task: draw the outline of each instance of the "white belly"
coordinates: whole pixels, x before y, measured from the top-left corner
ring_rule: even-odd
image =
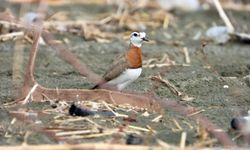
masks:
[[[112,81],[107,82],[107,84],[112,85],[113,85],[117,86],[118,90],[122,90],[123,89],[129,84],[136,80],[140,75],[142,71],[142,68],[137,68],[139,69],[129,69],[125,70],[122,74],[114,79],[110,80]]]

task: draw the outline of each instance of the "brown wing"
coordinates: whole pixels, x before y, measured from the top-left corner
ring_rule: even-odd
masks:
[[[129,66],[129,65],[126,59],[126,54],[124,54],[119,56],[118,55],[117,59],[115,59],[111,66],[108,70],[109,71],[105,73],[103,77],[106,81],[109,81],[119,76],[124,70],[124,68],[128,68]]]

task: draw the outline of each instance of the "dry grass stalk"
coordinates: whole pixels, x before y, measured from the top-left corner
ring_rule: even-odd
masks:
[[[24,139],[22,144],[20,145],[24,146],[28,145],[28,138],[31,134],[32,132],[31,131],[27,131],[24,136]]]
[[[156,140],[159,145],[165,149],[173,149],[174,150],[176,147],[169,144],[159,139]]]
[[[4,137],[10,137],[12,135],[9,135],[9,130],[10,132],[11,126],[18,120],[15,118],[14,117],[11,121],[11,122],[6,131],[4,135]]]
[[[86,144],[71,144],[73,145],[65,144],[47,145],[33,145],[15,146],[1,146],[0,149],[3,150],[17,150],[15,149],[22,150],[61,150],[71,150],[75,149],[88,150],[126,150],[164,150],[164,148],[156,146],[147,146],[129,145],[125,145],[111,144],[107,144],[99,143],[97,144],[90,143]],[[175,150],[179,150],[181,149],[177,149]]]
[[[152,80],[157,81],[164,84],[164,85],[170,89],[170,91],[178,96],[181,96],[182,94],[182,92],[181,92],[171,83],[166,79],[162,79],[162,78],[159,74],[158,76],[154,76],[148,77]]]
[[[202,109],[200,110],[199,110],[188,115],[188,116],[192,117],[190,116],[196,115],[205,111],[206,110]]]
[[[224,11],[219,1],[220,0],[213,0],[214,3],[219,14],[221,18],[224,22],[226,25],[229,32],[230,33],[234,33],[235,30],[232,24],[227,16]]]
[[[77,118],[72,118],[59,120],[55,120],[55,123],[59,123],[68,122],[73,122],[85,120],[87,119],[83,117],[75,117]]]
[[[45,130],[54,131],[54,132],[59,131],[71,131],[82,130],[86,130],[86,128],[82,127],[84,128],[76,127],[72,127],[64,126],[66,127],[62,126],[58,127],[59,126],[50,126],[48,127],[44,127]]]
[[[32,95],[38,86],[38,84],[35,84],[30,90],[29,92],[23,101],[21,102],[23,105],[28,103],[29,102],[29,98],[33,96]]]
[[[14,32],[1,35],[0,36],[0,41],[15,40],[19,39],[24,37],[24,32],[22,31],[18,32]]]
[[[111,135],[117,132],[117,129],[111,129],[109,130],[104,130],[106,131],[101,133],[97,133],[82,135],[77,135],[67,136],[61,137],[64,139],[68,139],[72,140],[79,139],[83,139],[96,138],[106,136]]]
[[[202,141],[197,143],[193,145],[194,149],[203,148],[207,146],[212,147],[210,146],[214,144],[219,141],[216,139],[210,139],[206,141]]]
[[[188,64],[192,63],[191,62],[188,49],[187,48],[186,46],[185,48],[184,46],[183,51],[185,58],[185,62]]]
[[[180,66],[187,67],[191,65],[187,64],[171,64],[163,63],[161,64],[157,64],[143,65],[144,68],[159,68],[173,66]]]
[[[238,133],[237,135],[232,138],[232,141],[234,141],[241,137],[242,135],[243,137],[242,133]]]
[[[169,19],[170,21],[169,16],[169,15],[166,14],[163,22],[163,29],[167,29],[169,25]]]
[[[152,130],[145,128],[139,127],[137,126],[129,125],[128,128],[135,130],[146,132],[150,132]]]
[[[180,148],[184,149],[186,144],[186,140],[187,134],[186,132],[182,132],[181,137],[180,144]]]
[[[80,130],[78,131],[68,131],[60,132],[56,133],[56,136],[67,136],[72,135],[70,136],[74,135],[78,135],[81,134],[79,135],[86,134],[92,134],[99,133],[99,131],[97,130]]]
[[[195,128],[188,122],[184,120],[182,122],[187,125],[190,129],[191,129]]]
[[[196,129],[197,133],[197,138],[198,136],[199,142],[197,143],[201,143],[208,140],[209,138],[209,133],[206,131],[208,130],[203,127],[199,125],[198,125]]]
[[[162,67],[172,66],[176,65],[175,61],[171,60],[167,54],[164,54],[160,60],[156,59],[158,58],[153,58],[143,61],[143,67],[146,68]]]
[[[102,128],[104,127],[100,125],[93,121],[88,118],[86,118],[86,121],[90,122],[92,124],[96,127],[98,128]]]
[[[129,115],[120,114],[116,112],[108,106],[108,104],[104,101],[102,102],[107,109],[113,113],[116,117],[120,117],[127,118],[128,116]],[[112,101],[114,101],[113,98]]]
[[[173,122],[179,131],[182,131],[183,129],[177,121],[176,119],[173,119]]]
[[[160,115],[151,120],[151,122],[159,122],[163,116],[164,115]]]

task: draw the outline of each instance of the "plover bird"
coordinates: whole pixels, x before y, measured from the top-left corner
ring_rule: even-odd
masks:
[[[146,37],[146,33],[144,32],[133,32],[130,36],[130,43],[129,48],[126,52],[125,54],[121,55],[115,59],[111,66],[108,70],[103,76],[104,82],[98,84],[91,89],[110,87],[114,87],[118,89],[118,90],[122,90],[128,85],[137,79],[140,75],[142,71],[142,52],[141,47],[143,42],[148,40]]]

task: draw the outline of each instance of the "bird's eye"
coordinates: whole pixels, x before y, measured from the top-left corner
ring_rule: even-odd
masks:
[[[137,37],[139,35],[137,33],[133,33],[133,36]]]

